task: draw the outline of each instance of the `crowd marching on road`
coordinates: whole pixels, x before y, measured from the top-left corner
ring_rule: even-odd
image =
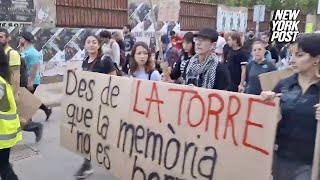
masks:
[[[275,42],[269,43],[269,32],[262,33],[258,38],[252,30],[244,35],[236,31],[220,33],[210,28],[205,28],[196,33],[186,32],[182,38],[174,31],[170,32],[170,37],[164,34],[161,38],[161,50],[153,54],[146,42],[137,42],[131,34],[130,24],[123,27],[124,37],[120,34],[102,31],[99,37],[92,34],[84,39],[87,56],[83,62],[81,70],[117,76],[125,76],[138,79],[188,85],[209,89],[214,89],[262,96],[266,101],[270,101],[277,97],[280,97],[280,109],[282,116],[278,125],[272,175],[274,180],[311,180],[317,124],[320,119],[320,81],[319,77],[320,61],[320,34],[314,33],[300,35],[295,42],[286,44]],[[33,46],[34,36],[28,32],[23,32],[20,37],[20,50],[15,50],[9,46],[10,37],[7,30],[0,28],[0,109],[0,150],[0,174],[2,180],[18,180],[9,162],[10,150],[22,137],[21,130],[35,132],[37,142],[41,141],[43,125],[30,120],[25,124],[20,124],[16,104],[19,100],[19,87],[25,87],[33,94],[40,83],[40,56]],[[260,84],[259,75],[288,68],[293,71],[293,75],[280,81],[272,91],[264,92]],[[94,172],[90,160],[85,159],[83,164],[75,175],[79,179],[84,179]],[[46,120],[49,120],[52,110],[42,104],[41,109],[47,114]]]

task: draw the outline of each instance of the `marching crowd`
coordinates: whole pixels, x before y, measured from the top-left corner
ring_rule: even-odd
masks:
[[[320,119],[320,81],[319,77],[320,61],[320,34],[313,33],[300,35],[295,42],[287,43],[269,42],[269,32],[264,32],[258,38],[253,31],[243,34],[235,31],[222,33],[210,28],[205,28],[196,33],[188,32],[181,37],[172,31],[169,36],[165,35],[161,37],[161,45],[158,52],[153,53],[148,45],[144,42],[137,42],[132,34],[130,24],[123,27],[124,38],[117,32],[101,31],[100,36],[90,35],[84,39],[87,56],[83,62],[81,70],[118,76],[126,76],[139,79],[196,86],[201,88],[222,90],[262,96],[266,101],[270,101],[277,97],[280,98],[281,119],[278,125],[272,175],[274,180],[311,180],[317,124]],[[12,50],[9,44],[10,38],[8,32],[4,29],[0,29],[0,109],[0,160],[0,174],[2,180],[18,180],[9,162],[10,148],[22,139],[21,130],[35,132],[37,142],[41,141],[42,131],[42,125],[31,120],[21,126],[17,112],[16,104],[19,100],[18,87],[25,87],[33,93],[40,83],[39,62],[39,55],[32,45],[34,39],[31,33],[25,32],[21,34],[20,43],[21,51]],[[260,84],[259,75],[266,73],[284,69],[289,69],[293,71],[293,75],[280,81],[272,91],[263,92]],[[93,173],[91,162],[86,159],[75,176],[81,180]],[[52,110],[41,104],[41,108],[46,113],[48,121]]]

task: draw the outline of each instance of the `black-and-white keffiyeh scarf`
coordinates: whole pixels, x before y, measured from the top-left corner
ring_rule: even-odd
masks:
[[[196,81],[198,87],[202,87],[208,89],[213,89],[215,85],[216,75],[216,71],[219,63],[219,59],[217,55],[213,53],[206,59],[206,60],[203,64],[199,63],[198,59],[198,55],[196,55],[190,59],[189,64],[186,70],[186,81],[187,85],[190,81]]]

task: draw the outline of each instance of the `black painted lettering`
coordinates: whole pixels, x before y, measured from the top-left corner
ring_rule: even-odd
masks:
[[[84,137],[83,133],[78,130],[77,133],[77,151],[81,153],[83,153],[84,152],[83,147]]]
[[[99,159],[102,159],[98,157],[100,157],[100,156],[103,152],[103,145],[100,143],[98,143],[96,149],[96,159],[98,163],[98,164],[102,165],[103,163],[103,161]]]
[[[191,161],[191,166],[190,164],[191,169],[190,172],[192,177],[196,179],[196,176],[194,174],[194,165],[196,156],[198,149],[199,148],[195,146],[195,143],[191,142],[193,143],[185,143],[185,147],[184,158],[183,162],[182,171],[181,173],[184,174],[185,170],[186,161],[187,159],[189,150],[193,147],[194,147],[193,156],[192,160]]]
[[[175,180],[177,179],[173,177],[173,176],[165,174],[164,176],[164,180]]]
[[[166,148],[164,159],[164,167],[169,170],[170,170],[175,167],[177,163],[179,158],[180,148],[181,144],[180,143],[176,138],[171,138],[168,142]],[[174,161],[172,162],[167,162],[169,161],[168,156],[170,154],[169,158],[172,159],[173,157]],[[171,145],[171,149],[170,147]]]
[[[137,165],[137,156],[135,156],[135,160],[133,169],[132,176],[131,180],[146,180],[146,175],[143,169]],[[139,177],[138,175],[136,179],[135,177],[137,176],[135,175],[139,173],[139,171],[141,175]]]
[[[111,105],[112,108],[116,108],[117,106],[118,105],[113,103],[113,98],[119,96],[120,92],[120,90],[118,86],[114,86],[112,89],[110,101]]]
[[[91,144],[90,139],[90,135],[89,134],[85,134],[84,137],[84,144],[83,142],[84,146],[84,151],[86,154],[90,154]]]
[[[67,78],[66,89],[65,91],[67,95],[72,95],[74,92],[75,94],[75,92],[77,88],[77,84],[78,82],[76,74],[71,70],[68,70],[67,74]]]
[[[107,138],[108,131],[109,125],[109,120],[108,116],[104,115],[106,116],[100,117],[102,116],[101,112],[102,108],[100,104],[99,109],[98,118],[97,129],[97,133],[104,139],[102,140],[106,140]],[[100,123],[101,120],[102,122],[103,123],[101,127],[100,126],[101,121]]]
[[[103,164],[106,169],[109,170],[110,170],[111,166],[110,161],[109,155],[108,157],[109,146],[104,146],[100,143],[97,144],[96,152],[96,156],[97,162],[101,165]],[[102,154],[103,158],[100,158]]]
[[[199,174],[203,177],[209,179],[207,180],[211,180],[213,179],[213,175],[217,159],[217,153],[215,148],[213,147],[205,147],[205,152],[209,152],[207,151],[212,150],[213,152],[214,153],[210,156],[204,156],[199,160],[198,167]],[[207,172],[203,172],[205,168],[206,171],[207,169]],[[201,165],[204,164],[203,166]]]
[[[79,83],[78,93],[78,97],[82,98],[84,95],[86,91],[87,87],[87,83],[85,79],[81,79]]]
[[[89,92],[90,93],[86,92],[86,97],[87,101],[92,101],[93,99],[93,86],[95,85],[95,81],[94,80],[90,80],[89,82],[88,89],[89,87]]]
[[[104,149],[105,156],[104,159],[104,165],[106,169],[110,170],[111,168],[111,162],[109,157],[108,152],[110,149],[110,147],[109,146],[105,146]]]
[[[90,154],[90,135],[82,132],[78,130],[77,133],[77,151],[81,153],[81,154],[85,153],[86,154]]]
[[[86,109],[84,116],[84,123],[85,127],[90,128],[91,126],[91,121],[93,118],[93,114],[92,110],[88,108],[89,109]],[[88,123],[89,120],[90,123]]]
[[[108,86],[106,86],[103,90],[101,94],[101,103],[105,105],[110,106],[110,104],[112,108],[116,108],[117,106],[117,104],[114,104],[113,101],[114,97],[116,97],[120,94],[120,90],[118,86],[115,86],[111,87],[112,82],[112,78],[110,75],[109,79],[109,83]]]
[[[122,146],[122,151],[125,152],[126,146],[126,141],[129,131],[131,131],[131,136],[130,153],[130,157],[132,156],[133,148],[134,144],[135,128],[132,124],[127,124],[125,121],[124,123],[121,119],[120,123],[120,127],[118,139],[117,147],[120,148],[120,141],[122,136],[121,135],[123,131],[124,136]]]
[[[154,172],[153,172],[148,176],[148,180],[160,180],[160,177],[158,173]]]
[[[73,133],[73,129],[76,125],[74,121],[75,120],[74,117],[75,110],[76,108],[74,104],[69,104],[67,107],[66,112],[68,117],[71,118],[69,122],[67,123],[71,125],[71,133]]]
[[[142,141],[137,142],[139,141],[137,140],[143,140],[145,137],[145,132],[143,126],[139,125],[136,129],[135,144],[135,149],[137,153],[142,154],[143,154],[143,150],[139,149],[138,146],[140,144],[144,144],[144,142],[142,143],[138,143]]]
[[[152,161],[156,160],[155,159],[156,154],[158,154],[159,160],[158,159],[158,164],[161,165],[162,155],[163,143],[163,139],[161,135],[160,134],[156,134],[148,129],[147,130],[147,138],[146,142],[145,157],[146,158],[150,157],[148,153],[149,153],[149,148],[152,147]],[[150,140],[154,140],[151,142],[153,142],[151,145]]]

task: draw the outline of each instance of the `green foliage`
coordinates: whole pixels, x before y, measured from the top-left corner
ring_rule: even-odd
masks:
[[[288,9],[300,9],[302,13],[306,14],[311,13],[311,14],[316,12],[316,11],[318,0],[190,0],[196,2],[200,2],[216,4],[224,4],[230,6],[234,6],[253,7],[253,6],[258,4],[262,4],[266,5],[267,10]]]

